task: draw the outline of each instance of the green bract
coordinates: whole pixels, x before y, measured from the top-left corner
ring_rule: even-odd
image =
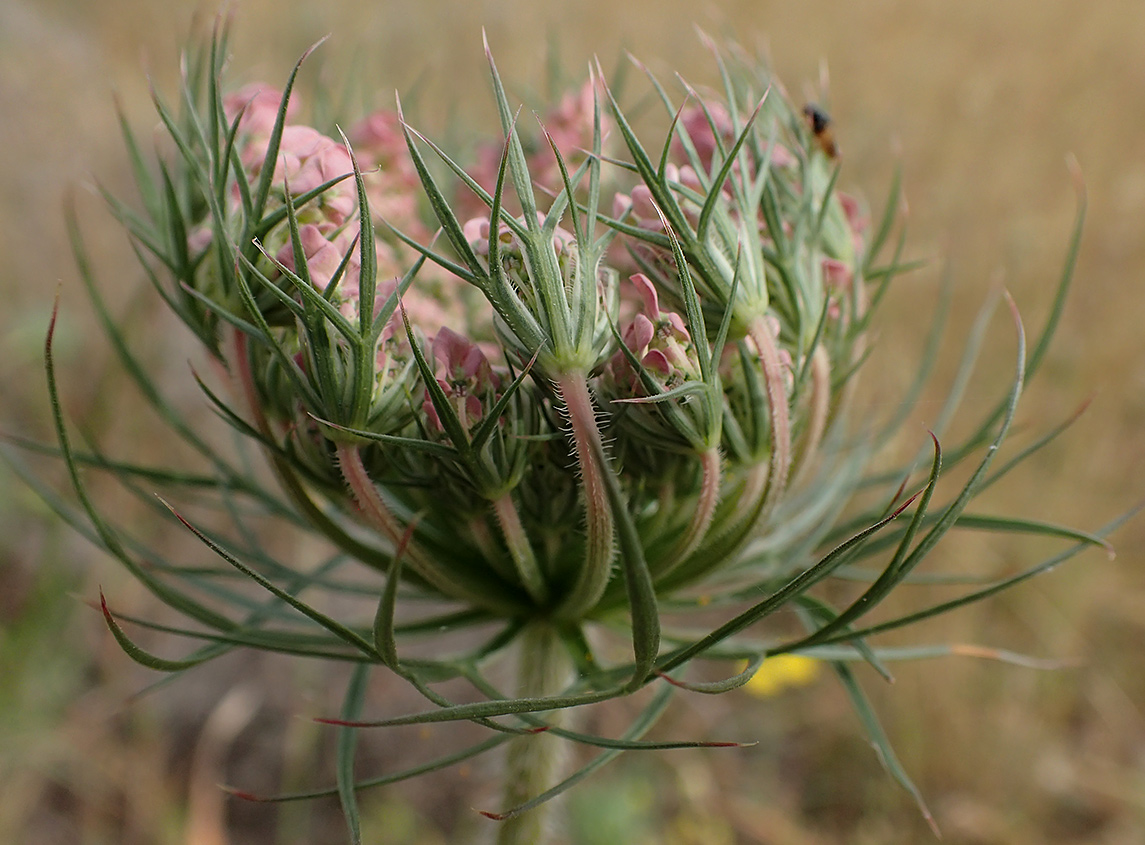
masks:
[[[703,744],[643,740],[674,691],[725,692],[743,685],[769,656],[800,652],[833,665],[893,775],[912,791],[848,666],[865,661],[885,676],[890,658],[948,653],[941,645],[885,652],[869,638],[991,595],[1103,540],[1099,535],[969,511],[975,495],[1059,432],[1060,428],[995,465],[1024,385],[1040,365],[1060,314],[1076,255],[1081,213],[1049,320],[1028,353],[1020,320],[1011,388],[964,442],[940,450],[937,430],[927,459],[872,476],[867,464],[901,421],[854,424],[868,336],[871,315],[904,265],[901,238],[893,246],[898,180],[873,228],[858,202],[838,191],[839,159],[823,134],[822,113],[789,103],[762,67],[733,51],[714,51],[723,90],[676,99],[649,75],[668,130],[653,142],[639,136],[599,69],[536,125],[511,105],[490,56],[489,66],[504,136],[452,157],[409,125],[399,110],[377,112],[339,137],[299,122],[292,94],[297,66],[282,91],[256,85],[231,91],[222,82],[226,32],[190,54],[179,110],[154,100],[175,154],[149,164],[125,124],[127,146],[143,202],[140,210],[108,197],[156,290],[230,375],[230,394],[199,384],[222,418],[275,470],[277,490],[191,429],[163,395],[103,305],[73,225],[77,256],[93,302],[127,370],[173,432],[204,456],[202,475],[114,462],[74,448],[59,409],[49,336],[47,366],[62,455],[96,539],[169,606],[198,624],[183,633],[201,644],[183,659],[161,659],[133,644],[104,605],[110,630],[134,659],[155,669],[178,672],[241,646],[358,663],[340,720],[338,791],[356,838],[355,788],[402,779],[510,744],[502,842],[539,842],[537,807],[622,751]],[[954,527],[1051,535],[1076,544],[1027,571],[905,616],[870,616]],[[207,544],[216,566],[161,567],[162,552],[132,545],[87,497],[80,469],[89,464],[131,481],[162,479],[172,513]],[[369,726],[471,720],[490,729],[488,740],[413,771],[352,783],[354,732]],[[214,491],[238,524],[251,511],[327,540],[332,555],[324,561],[274,559],[243,532],[190,524],[175,512],[189,486]],[[562,711],[642,691],[643,712],[619,739],[586,735],[563,722]],[[432,705],[424,713],[361,720],[382,705],[364,699],[365,673],[378,665],[400,674]],[[601,749],[584,770],[561,772],[549,747],[568,740]],[[777,610],[794,611],[806,632],[779,638],[756,624]],[[860,585],[850,602],[834,607],[813,588],[840,575]],[[325,596],[365,594],[374,612],[335,618]],[[484,700],[457,705],[433,685],[458,676],[471,682]],[[515,653],[520,688],[499,690],[486,668]],[[724,666],[727,681],[699,683],[687,670],[698,659]],[[468,650],[425,648],[426,638],[472,631]],[[268,594],[255,608],[229,579],[238,569]],[[966,482],[950,491],[938,486],[942,463],[964,462]],[[718,628],[699,634],[688,614],[722,612]],[[908,405],[930,371],[926,355]],[[415,659],[405,652],[410,637],[424,640]],[[90,534],[77,515],[60,505],[59,513]]]

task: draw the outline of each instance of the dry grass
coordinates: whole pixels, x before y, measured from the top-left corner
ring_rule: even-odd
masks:
[[[1074,202],[1064,156],[1077,154],[1092,198],[1075,292],[1043,380],[1025,397],[1020,419],[1031,426],[1055,421],[1092,393],[1093,405],[1068,436],[992,498],[1005,511],[1095,527],[1142,496],[1145,455],[1145,297],[1145,108],[1145,5],[1133,0],[1100,3],[883,0],[865,4],[724,2],[697,8],[691,3],[404,2],[299,4],[249,0],[238,11],[236,74],[277,80],[310,40],[334,32],[323,52],[335,67],[357,49],[381,100],[425,76],[424,111],[484,108],[479,27],[485,24],[506,78],[532,79],[543,65],[546,34],[559,36],[563,60],[574,67],[598,52],[607,66],[623,45],[653,65],[704,81],[712,74],[690,22],[746,40],[768,36],[775,67],[795,92],[829,60],[831,102],[845,156],[844,182],[878,201],[896,159],[905,173],[914,254],[943,256],[957,280],[955,338],[997,278],[1013,292],[1030,326],[1040,325],[1069,231]],[[1079,661],[1079,667],[1049,675],[963,660],[905,666],[893,688],[868,679],[890,733],[952,843],[1134,843],[1145,841],[1145,519],[1120,532],[1114,564],[1092,554],[1008,596],[928,628],[928,638],[990,643]],[[235,662],[128,707],[123,703],[144,681],[67,590],[90,597],[100,581],[125,605],[147,603],[110,565],[54,526],[27,493],[4,476],[0,501],[0,841],[47,843],[181,843],[211,845],[212,804],[187,804],[191,761],[212,694],[248,669]],[[0,5],[0,349],[0,418],[5,429],[44,430],[46,408],[38,357],[51,298],[59,285],[69,335],[62,347],[72,412],[122,438],[146,429],[103,397],[117,395],[66,253],[60,208],[65,193],[94,174],[117,190],[126,176],[109,93],[116,88],[136,126],[150,125],[143,66],[170,91],[178,46],[197,4],[118,0],[8,0]],[[733,723],[765,741],[756,751],[681,756],[671,773],[634,758],[582,802],[612,800],[633,842],[911,843],[928,836],[909,801],[882,775],[839,694],[822,684],[766,703],[740,698],[676,713],[682,726]],[[277,681],[276,706],[259,711],[269,729],[232,747],[230,775],[257,781],[259,761],[294,778],[314,760],[316,738],[287,718],[312,706],[321,682],[312,668],[287,670],[273,662],[256,670]],[[915,354],[939,270],[903,282],[884,321],[880,342],[889,379]],[[388,813],[389,841],[434,843],[434,807],[462,842],[473,797],[462,791],[401,805],[395,792],[374,814]],[[327,832],[307,834],[307,810],[274,813],[230,809],[231,842],[338,842],[338,823],[327,806],[312,813]],[[136,282],[126,241],[89,196],[80,197],[90,243],[113,298],[122,306]],[[1027,544],[990,540],[957,547],[937,564],[975,571],[1013,570],[1032,553]],[[1000,320],[990,360],[1008,368],[1012,342]],[[182,380],[184,355],[167,348],[171,372]],[[680,798],[657,798],[670,781]],[[932,403],[918,414],[920,440]]]

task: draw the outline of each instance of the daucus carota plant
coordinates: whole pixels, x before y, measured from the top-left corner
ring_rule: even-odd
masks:
[[[905,264],[895,232],[897,181],[876,224],[838,187],[839,161],[818,108],[793,105],[763,67],[733,49],[713,49],[722,90],[674,95],[647,74],[666,116],[663,138],[642,139],[599,69],[538,122],[511,104],[490,55],[488,60],[502,136],[452,155],[407,123],[399,104],[342,130],[305,125],[292,92],[301,61],[282,88],[224,84],[225,32],[188,56],[179,108],[154,99],[172,153],[149,164],[124,123],[142,208],[107,197],[129,234],[148,280],[218,365],[219,383],[198,382],[209,404],[273,470],[277,485],[187,424],[151,377],[102,303],[73,225],[76,253],[94,305],[126,369],[176,435],[204,457],[201,474],[115,461],[74,448],[60,410],[49,334],[46,363],[60,447],[84,515],[48,499],[191,625],[182,632],[200,645],[182,659],[159,658],[138,646],[103,602],[108,628],[132,658],[154,669],[178,673],[238,647],[355,663],[340,717],[336,787],[308,795],[338,794],[357,842],[356,792],[505,748],[504,806],[495,814],[502,843],[544,841],[544,804],[622,752],[714,744],[644,738],[674,693],[716,694],[742,687],[770,657],[803,654],[833,667],[892,775],[914,794],[850,668],[864,661],[885,677],[889,660],[952,653],[950,645],[881,648],[870,638],[987,597],[1104,540],[1101,535],[970,511],[974,497],[1054,436],[1060,427],[996,463],[1024,384],[1040,365],[1062,309],[1077,248],[1076,229],[1047,325],[1030,348],[1011,303],[1017,348],[1009,390],[960,444],[940,449],[941,425],[927,441],[927,459],[873,474],[870,460],[903,420],[859,423],[871,315]],[[906,615],[870,616],[953,528],[1038,533],[1073,543],[1051,561]],[[210,566],[177,567],[98,511],[83,482],[85,465],[112,472],[137,492],[142,481],[166,483],[170,514],[202,540]],[[354,780],[354,742],[364,729],[463,720],[483,726],[490,736],[410,770]],[[323,538],[332,552],[324,561],[276,559],[240,526],[250,513]],[[580,708],[626,696],[641,705],[622,737],[589,736],[569,717]],[[395,716],[365,694],[371,670],[396,672],[428,699],[425,711]],[[239,529],[229,532],[179,515],[181,493],[212,491]],[[837,607],[817,587],[843,576],[857,588]],[[942,463],[963,462],[963,482],[948,491],[938,484]],[[803,624],[799,634],[764,622],[781,608]],[[570,743],[596,750],[578,769],[561,755]],[[233,581],[236,570],[264,592],[257,603]],[[510,660],[517,686],[505,690],[495,667]],[[442,693],[442,681],[468,681],[468,696]],[[369,612],[346,611],[346,593],[368,599]],[[981,338],[968,343],[967,373]],[[930,371],[925,357],[912,396]]]

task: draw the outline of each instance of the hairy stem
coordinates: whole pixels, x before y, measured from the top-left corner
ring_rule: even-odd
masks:
[[[786,488],[791,462],[791,439],[790,416],[784,370],[775,337],[762,315],[753,319],[749,326],[749,334],[755,344],[761,360],[769,409],[771,452],[767,487],[762,512],[767,514]]]
[[[810,363],[810,402],[807,427],[803,437],[797,463],[798,467],[794,481],[797,484],[805,478],[822,442],[829,418],[831,391],[831,370],[829,357],[825,348],[820,345],[813,351]]]
[[[532,599],[539,604],[544,604],[548,598],[548,590],[511,494],[507,492],[493,502],[493,507],[515,567],[517,575]]]
[[[400,550],[411,570],[444,596],[466,601],[488,608],[510,609],[516,607],[508,602],[499,602],[492,596],[469,588],[457,574],[449,572],[418,546],[409,534],[409,530],[392,512],[366,472],[359,446],[343,443],[337,446],[338,465],[363,516],[369,524],[381,533],[396,549]]]
[[[718,568],[733,557],[752,536],[762,512],[764,495],[767,485],[769,464],[761,461],[749,467],[743,477],[743,482],[738,492],[732,490],[732,496],[736,503],[733,509],[709,529],[700,546],[687,562],[657,583],[657,588],[670,589],[676,585],[697,581],[703,574]]]
[[[562,615],[571,618],[578,618],[595,606],[603,594],[610,578],[613,555],[613,517],[609,503],[604,473],[610,471],[597,456],[605,454],[585,374],[573,371],[557,378],[556,387],[568,415],[576,459],[578,463],[584,500],[586,541],[584,560],[576,581],[559,610]]]
[[[721,478],[721,456],[718,446],[701,453],[700,457],[702,478],[699,497],[691,520],[686,530],[661,565],[658,577],[668,574],[697,550],[705,538],[714,516],[719,499]]]
[[[293,470],[279,452],[267,448],[267,454],[279,484],[291,501],[313,525],[340,548],[367,565],[384,572],[387,564],[380,552],[361,543],[349,535],[312,500]],[[243,396],[256,428],[267,442],[274,442],[274,434],[259,402],[248,355],[246,334],[237,329],[232,329],[231,344],[233,348],[232,364],[239,391]]]

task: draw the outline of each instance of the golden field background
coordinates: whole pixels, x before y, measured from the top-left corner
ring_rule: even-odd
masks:
[[[380,106],[422,80],[420,113],[430,125],[444,126],[446,112],[490,120],[480,30],[485,25],[504,78],[527,86],[542,74],[550,40],[573,69],[598,54],[607,69],[626,47],[666,78],[674,70],[699,83],[714,77],[691,24],[750,43],[767,40],[775,70],[796,97],[830,66],[830,102],[845,160],[841,184],[879,206],[896,162],[904,173],[911,255],[935,258],[931,268],[900,280],[880,324],[875,374],[901,386],[915,361],[942,272],[955,278],[955,318],[936,381],[906,433],[919,442],[957,363],[958,341],[993,284],[1011,290],[1032,332],[1042,325],[1075,210],[1067,153],[1079,161],[1091,203],[1068,313],[1044,371],[1023,399],[1018,421],[1028,429],[1053,425],[1089,396],[1093,403],[1071,431],[988,497],[998,511],[1096,528],[1145,496],[1145,37],[1145,5],[1135,0],[1012,2],[630,2],[383,0],[372,3],[249,0],[237,5],[232,79],[282,81],[305,46],[330,31],[319,62],[335,70],[359,61]],[[221,802],[214,782],[256,782],[267,765],[312,784],[332,777],[317,734],[293,717],[322,701],[323,675],[317,667],[226,660],[136,702],[128,697],[154,679],[120,653],[97,615],[82,604],[102,585],[120,606],[152,611],[152,602],[110,562],[56,524],[19,481],[0,465],[0,843],[300,844],[344,842],[336,806],[267,808]],[[1043,672],[963,659],[902,665],[893,686],[864,675],[889,734],[951,843],[1145,843],[1145,517],[1115,535],[1116,561],[1092,552],[1004,597],[912,632],[914,640],[986,643],[1072,663],[1069,669]],[[60,356],[69,413],[138,454],[163,455],[122,398],[125,381],[111,371],[68,254],[61,208],[74,190],[92,255],[116,309],[156,310],[128,300],[140,281],[125,237],[84,186],[94,178],[123,194],[128,172],[112,109],[114,91],[144,138],[153,124],[144,72],[169,96],[174,90],[178,51],[197,10],[208,23],[215,10],[198,3],[149,0],[0,0],[0,429],[46,434],[47,408],[40,355],[53,295],[61,295]],[[686,702],[664,730],[713,736],[730,724],[757,749],[623,759],[573,795],[570,842],[819,844],[927,842],[930,837],[910,799],[884,774],[841,693],[826,679],[774,698]],[[384,843],[464,842],[480,834],[476,777],[463,774],[383,792],[367,808],[367,834]],[[1012,572],[1047,552],[1036,542],[957,537],[932,566],[977,573]],[[254,673],[261,696],[253,725],[235,736],[205,718],[225,689]],[[1011,370],[1012,328],[999,316],[970,405],[989,401]],[[170,340],[154,348],[177,393],[196,403],[183,347]],[[879,388],[871,401],[883,413],[895,390]]]

